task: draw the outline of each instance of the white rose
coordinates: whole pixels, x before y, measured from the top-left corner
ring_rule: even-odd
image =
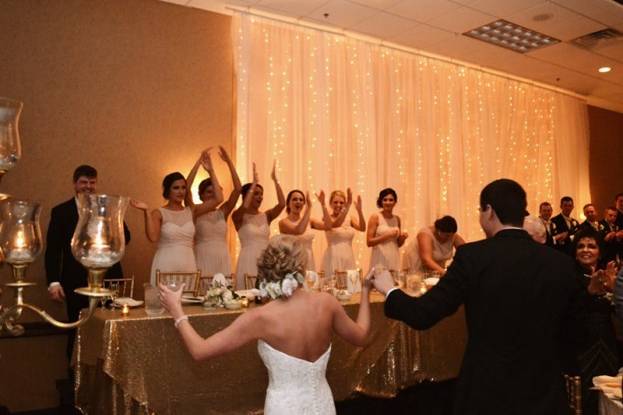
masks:
[[[259,288],[259,296],[263,298],[267,297],[269,295],[266,289],[266,284],[265,282],[261,282]]]
[[[279,285],[279,284],[272,282],[267,284],[266,289],[268,293],[272,299],[275,299],[281,296],[281,289]]]
[[[232,299],[233,301],[233,295],[231,291],[227,290],[222,294],[222,298],[224,302],[230,302]]]
[[[289,277],[284,278],[281,285],[281,290],[286,297],[290,297],[298,286],[298,282],[293,278],[291,276],[287,276]]]

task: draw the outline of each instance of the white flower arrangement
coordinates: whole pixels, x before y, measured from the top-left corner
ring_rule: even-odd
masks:
[[[280,282],[262,280],[259,285],[260,296],[264,298],[269,297],[274,300],[280,298],[286,298],[291,296],[300,284],[302,286],[304,282],[304,278],[299,272],[287,274]]]
[[[227,303],[231,303],[237,301],[239,297],[231,288],[223,285],[219,282],[214,282],[211,287],[207,290],[204,301],[204,306],[209,307],[225,307]]]

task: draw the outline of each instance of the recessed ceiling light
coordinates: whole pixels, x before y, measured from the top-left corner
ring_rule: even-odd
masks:
[[[519,53],[525,53],[536,49],[555,44],[560,42],[560,40],[510,22],[501,19],[463,33],[466,36],[510,49]],[[505,41],[500,40],[509,38],[513,38],[513,42]]]
[[[603,67],[601,67],[597,70],[601,73],[607,73],[611,71],[611,67],[605,66]]]

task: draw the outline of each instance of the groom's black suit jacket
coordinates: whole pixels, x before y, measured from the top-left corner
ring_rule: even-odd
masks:
[[[468,339],[457,387],[454,413],[464,415],[511,414],[539,414],[546,415],[569,414],[562,371],[568,356],[566,337],[575,325],[585,297],[577,280],[572,259],[558,251],[534,242],[524,230],[508,229],[499,232],[492,238],[464,245],[457,250],[455,258],[446,274],[434,288],[420,298],[413,298],[398,289],[390,293],[385,304],[385,312],[388,317],[406,322],[409,326],[420,330],[429,328],[443,318],[453,314],[462,303],[465,307]]]
[[[75,198],[71,199],[56,206],[52,210],[46,238],[45,267],[48,284],[57,280],[61,285],[65,293],[68,317],[70,321],[76,320],[82,308],[88,307],[88,298],[74,293],[75,288],[87,286],[87,271],[74,257],[71,251],[71,240],[79,218]],[[107,271],[107,276],[116,277],[123,277],[121,264],[117,263]],[[124,222],[124,230],[126,245],[130,240],[130,233]]]

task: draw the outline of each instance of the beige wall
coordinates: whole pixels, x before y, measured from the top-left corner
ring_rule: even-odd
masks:
[[[0,12],[0,95],[21,100],[24,106],[20,129],[24,155],[18,166],[3,179],[0,191],[40,201],[43,207],[41,223],[45,233],[51,208],[72,196],[71,174],[76,166],[83,163],[93,164],[99,171],[99,191],[133,196],[155,206],[161,203],[161,180],[166,173],[177,170],[186,174],[203,147],[220,144],[233,151],[232,128],[232,61],[229,17],[151,0],[3,0]],[[27,358],[10,360],[16,341],[0,339],[0,402],[14,411],[55,406],[54,378],[58,373],[54,364],[44,367],[37,379],[18,377],[18,382],[8,382],[8,376],[17,373],[32,373],[35,366]],[[145,239],[142,215],[133,210],[125,215],[132,234],[132,241],[122,262],[126,274],[135,274],[139,283],[148,279],[154,247]],[[29,278],[41,284],[27,292],[27,299],[52,311],[55,316],[64,316],[64,307],[47,301],[42,255],[28,271]],[[21,340],[27,343],[48,342],[49,360],[65,359],[63,341],[51,341],[47,336]],[[221,160],[216,164],[226,191],[232,187]],[[7,266],[0,269],[0,282],[7,282],[9,276]],[[1,300],[6,304],[11,296],[4,292]]]
[[[588,106],[590,132],[590,178],[591,196],[601,218],[605,207],[614,205],[614,195],[623,191],[623,114],[595,107]]]

